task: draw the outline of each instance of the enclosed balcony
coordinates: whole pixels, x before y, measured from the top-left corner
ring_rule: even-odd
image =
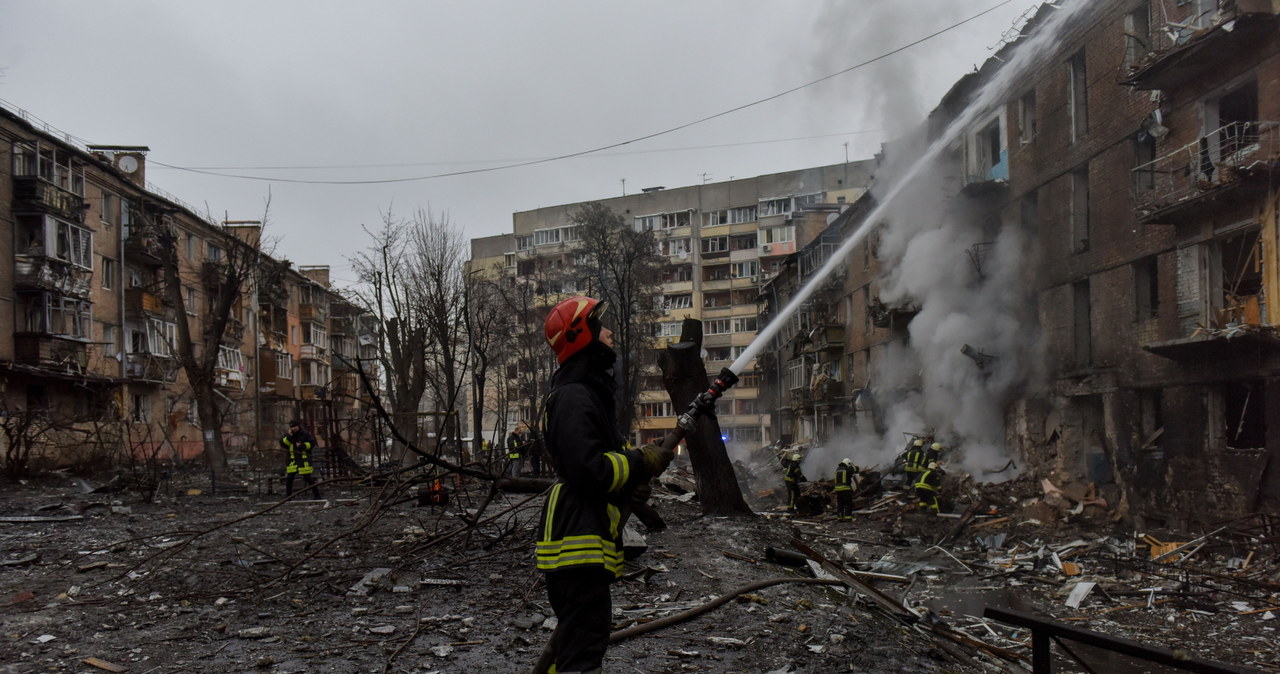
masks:
[[[125,290],[125,307],[126,317],[132,319],[139,319],[165,315],[165,305],[160,296],[140,287],[136,287]]]
[[[15,259],[15,268],[14,287],[19,290],[38,290],[55,292],[64,295],[85,298],[89,297],[92,275],[89,270],[48,257],[20,255]]]
[[[178,368],[176,361],[170,357],[147,353],[136,352],[125,354],[125,373],[127,378],[141,382],[158,383],[171,383],[176,380]]]
[[[1247,121],[1230,123],[1163,156],[1133,169],[1133,195],[1137,220],[1143,223],[1178,224],[1196,219],[1217,208],[1222,199],[1240,200],[1265,195],[1274,166],[1280,158],[1280,123],[1275,122]]]
[[[87,345],[84,341],[56,335],[36,333],[15,333],[14,338],[14,359],[16,363],[53,369],[68,372],[83,373],[88,364]]]
[[[51,213],[78,222],[82,220],[87,204],[79,195],[58,186],[42,178],[34,176],[14,177],[14,195],[15,209],[32,210]]]

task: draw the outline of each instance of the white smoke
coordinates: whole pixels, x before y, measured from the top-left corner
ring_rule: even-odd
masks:
[[[882,225],[878,254],[884,273],[878,284],[879,299],[891,306],[915,305],[919,310],[908,326],[909,341],[892,343],[874,365],[870,385],[879,405],[879,430],[861,422],[854,433],[830,441],[830,454],[853,454],[856,461],[888,467],[905,446],[909,433],[931,433],[950,450],[942,460],[982,481],[1001,481],[1016,476],[1017,470],[1003,470],[1013,457],[1006,440],[1005,415],[1009,403],[1042,385],[1044,363],[1030,276],[1035,272],[1035,243],[1026,224],[988,212],[972,212],[973,202],[959,194],[963,169],[948,158],[977,120],[1006,101],[1010,83],[1037,59],[1051,57],[1059,28],[1087,2],[1068,3],[1066,11],[1051,12],[1039,31],[1019,45],[966,109],[927,146],[923,128],[884,149],[886,159],[871,190],[880,202],[853,238],[864,236],[867,225]],[[960,350],[967,345],[977,354],[995,357],[982,365]]]

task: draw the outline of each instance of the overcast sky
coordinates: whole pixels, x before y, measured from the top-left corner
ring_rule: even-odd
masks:
[[[351,281],[347,256],[369,242],[360,225],[376,225],[387,210],[401,216],[428,208],[477,237],[510,232],[513,211],[622,195],[645,187],[694,185],[869,157],[885,139],[931,109],[956,79],[979,65],[1035,0],[647,0],[640,2],[486,0],[338,2],[319,0],[185,1],[0,0],[0,99],[87,144],[149,145],[148,181],[219,219],[259,219],[271,194],[269,234],[278,239],[276,254],[301,265],[330,264],[336,283]],[[900,53],[741,111],[730,112],[892,51],[988,10],[993,11]],[[714,119],[587,156],[451,177],[420,178],[551,158],[639,139],[716,115]],[[366,184],[308,184],[288,181],[397,181]]]

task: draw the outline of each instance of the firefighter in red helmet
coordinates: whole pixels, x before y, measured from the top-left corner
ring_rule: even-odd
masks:
[[[653,444],[629,450],[617,422],[613,368],[616,359],[611,330],[601,323],[605,302],[579,295],[560,302],[546,318],[545,335],[560,364],[544,405],[543,442],[559,480],[547,495],[537,542],[537,565],[545,577],[549,599],[559,623],[536,669],[546,671],[554,663],[556,673],[599,671],[609,639],[611,616],[610,584],[621,575],[623,558],[621,530],[634,491],[642,491],[651,479],[665,470],[674,454]]]

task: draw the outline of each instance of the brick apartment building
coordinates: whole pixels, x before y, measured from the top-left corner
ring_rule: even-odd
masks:
[[[372,429],[365,421],[367,404],[353,380],[354,357],[369,354],[374,329],[368,316],[343,301],[329,286],[327,268],[295,268],[263,256],[244,291],[235,297],[222,335],[211,334],[211,307],[233,254],[256,250],[260,225],[218,223],[146,184],[146,147],[81,146],[20,110],[0,109],[0,146],[7,156],[0,164],[0,284],[0,406],[7,462],[28,448],[33,466],[82,464],[123,465],[149,458],[191,460],[204,452],[204,434],[191,385],[176,356],[181,324],[185,324],[198,351],[217,348],[213,390],[225,415],[221,435],[228,455],[264,465],[278,464],[277,442],[289,418],[302,416],[325,443],[358,455],[371,451]],[[181,313],[163,273],[166,241],[177,251]]]
[[[1022,37],[954,86],[934,112],[922,137],[887,145],[870,194],[839,217],[824,236],[791,261],[763,294],[771,314],[790,296],[810,268],[865,225],[860,243],[845,252],[845,262],[762,359],[781,373],[777,387],[762,394],[776,401],[778,434],[818,440],[844,426],[867,432],[887,430],[883,407],[902,390],[922,391],[927,409],[931,390],[951,386],[928,366],[896,379],[884,373],[902,353],[924,354],[938,340],[949,374],[968,368],[963,382],[980,388],[1005,375],[1000,363],[1022,358],[1018,383],[1000,388],[1001,432],[1022,468],[1065,484],[1094,484],[1113,507],[1147,525],[1179,525],[1280,510],[1280,378],[1280,348],[1272,299],[1280,292],[1277,264],[1277,163],[1280,159],[1280,35],[1277,2],[1215,0],[1074,0],[1041,9],[1022,30]],[[974,297],[996,298],[990,279],[1005,272],[1026,300],[996,317],[1008,322],[991,340],[1015,336],[1000,348],[967,343],[932,321],[940,294],[903,280],[902,266],[912,262],[908,240],[947,239],[949,230],[964,230],[935,261],[953,271],[945,283],[977,289]],[[892,215],[869,222],[906,153],[944,142],[933,197],[909,192],[916,201],[938,199],[934,222],[907,238]],[[923,421],[946,420],[940,430],[964,445],[963,414],[925,410]],[[1022,240],[1020,270],[1001,269],[1011,258],[1001,244]],[[984,312],[985,304],[960,305],[972,313]],[[960,390],[945,403],[964,404]]]

